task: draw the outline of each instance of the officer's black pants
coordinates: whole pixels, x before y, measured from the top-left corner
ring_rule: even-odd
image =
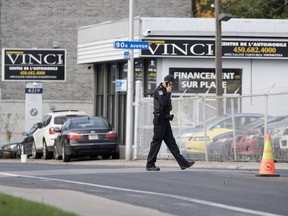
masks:
[[[174,156],[180,167],[185,166],[189,163],[188,162],[180,153],[179,149],[173,136],[172,130],[171,128],[170,121],[167,119],[161,118],[159,119],[155,118],[153,119],[154,129],[153,128],[154,133],[153,138],[151,144],[150,149],[147,160],[147,167],[151,167],[155,166],[156,159],[161,146],[163,139],[165,143],[172,154]]]

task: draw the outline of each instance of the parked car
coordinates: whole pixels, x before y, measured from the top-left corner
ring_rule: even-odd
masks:
[[[231,131],[215,136],[212,140],[207,146],[207,150],[208,160],[227,161],[233,160],[233,152],[231,152],[231,146],[233,142],[233,131]],[[235,140],[237,142],[238,135]]]
[[[20,156],[20,143],[18,142],[14,143],[13,143],[2,145],[0,148],[0,158],[9,159],[9,158],[12,159],[19,158]]]
[[[235,133],[235,144],[237,148],[236,154],[243,160],[249,160],[253,159],[258,160],[262,157],[263,147],[264,140],[263,135],[264,118],[261,118],[249,124],[244,128],[236,130]],[[208,159],[211,160],[216,160],[225,161],[235,159],[234,155],[233,138],[233,132],[228,132],[228,133],[214,137],[211,143],[207,145]],[[283,116],[273,117],[269,116],[267,120],[267,125],[270,125],[270,129],[274,124],[278,125],[282,122],[287,122],[288,116]],[[278,138],[271,135],[271,141],[275,143]],[[275,129],[274,133],[277,131]],[[262,132],[262,137],[260,136]],[[239,148],[237,147],[239,143]]]
[[[20,146],[21,154],[26,154],[28,158],[31,155],[34,160],[36,157],[36,149],[34,143],[34,137],[33,135],[35,131],[40,127],[38,126],[42,123],[35,123],[29,131],[30,132],[22,132],[22,135],[26,137],[24,139],[21,143]]]
[[[53,129],[56,127],[61,127],[63,124],[67,119],[73,117],[86,116],[88,115],[84,112],[76,110],[57,110],[59,111],[54,111],[45,115],[42,122],[38,125],[38,130],[34,132],[33,136],[34,138],[33,148],[35,149],[33,157],[38,159],[43,153],[43,158],[46,159],[50,159],[52,156],[54,149],[54,142],[57,136],[58,132]]]
[[[265,141],[264,132],[264,126],[262,126],[258,133],[251,134],[247,134],[247,135],[242,137],[238,142],[236,146],[237,157],[241,158],[239,159],[249,160],[253,159],[260,160],[262,157],[264,146]],[[274,160],[278,160],[281,158],[280,145],[280,139],[285,129],[288,125],[288,121],[284,119],[284,121],[275,122],[267,124],[267,133],[269,133],[271,138],[271,143],[273,151],[273,154]]]
[[[205,132],[201,132],[195,133],[191,136],[185,146],[187,152],[194,152],[205,153],[206,151],[206,144],[210,143],[212,139],[216,136],[220,134],[226,133],[232,131],[231,129],[223,128],[212,128],[206,132],[206,136],[205,137]]]
[[[286,161],[288,160],[288,127],[286,127],[283,132],[283,134],[281,138],[280,139],[280,151],[283,159]]]
[[[55,141],[54,150],[54,155],[56,159],[61,159],[65,162],[69,162],[71,158],[83,156],[89,156],[93,157],[101,155],[103,159],[108,159],[111,155],[113,159],[119,159],[120,156],[119,151],[118,134],[113,130],[112,126],[105,118],[101,117],[75,117],[67,120],[61,128],[55,128],[55,131],[60,132]]]
[[[269,133],[271,137],[271,141],[273,150],[274,159],[279,160],[286,159],[285,154],[282,154],[281,147],[281,140],[283,136],[284,134],[285,136],[285,131],[288,126],[288,120],[273,124],[268,125],[267,129],[267,133]]]
[[[205,128],[208,130],[215,128],[222,128],[233,129],[232,119],[233,115],[223,115],[214,118],[204,124],[204,122],[192,128],[189,128],[181,130],[180,132],[176,131],[175,136],[176,141],[179,147],[183,147],[189,139],[194,133],[201,132],[205,130]],[[263,114],[253,113],[236,113],[234,114],[235,126],[235,130],[239,129],[244,128],[249,124],[250,124],[256,121],[261,118],[262,118],[263,120],[264,116]],[[185,151],[185,147],[183,150]]]

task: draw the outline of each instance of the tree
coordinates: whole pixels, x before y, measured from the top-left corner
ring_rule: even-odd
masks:
[[[266,1],[260,0],[222,0],[222,11],[226,13],[231,13],[234,18],[256,18],[277,19],[287,19],[288,15],[288,0],[264,0]],[[214,3],[214,0],[193,0],[199,8],[197,15],[197,17],[205,17],[208,13],[213,15],[209,17],[214,17],[214,8],[210,6]]]
[[[214,3],[214,0],[192,0],[192,17],[214,17],[214,8],[210,7],[212,6],[210,5]]]

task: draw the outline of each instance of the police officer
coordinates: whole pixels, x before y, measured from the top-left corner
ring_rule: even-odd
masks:
[[[173,135],[170,123],[173,119],[174,115],[171,115],[170,112],[172,109],[171,97],[171,93],[175,80],[172,75],[167,75],[162,83],[155,89],[153,94],[154,102],[154,110],[153,115],[154,113],[153,124],[154,126],[153,131],[154,133],[149,152],[147,160],[146,169],[148,171],[160,171],[160,168],[155,165],[156,161],[157,155],[160,149],[162,141],[164,141],[172,154],[178,163],[181,169],[183,170],[192,166],[196,162],[192,161],[187,161],[180,153],[179,149],[173,136]]]

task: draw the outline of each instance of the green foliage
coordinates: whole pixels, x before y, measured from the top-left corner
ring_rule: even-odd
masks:
[[[288,6],[287,1],[283,0],[265,0],[267,1],[259,0],[237,0],[239,1],[234,1],[230,4],[232,5],[226,9],[225,12],[229,13],[233,13],[234,17],[245,18],[257,18],[278,19],[286,19],[288,16]]]
[[[214,14],[215,9],[212,7],[211,6],[214,2],[214,0],[200,0],[200,1],[198,0],[199,4],[200,11],[197,15],[199,16],[197,17],[205,17],[205,14]],[[196,0],[191,0],[194,1],[198,1]]]
[[[222,8],[222,12],[228,13],[232,14],[234,18],[255,18],[278,19],[288,19],[288,1],[284,0],[222,0],[223,7]],[[200,8],[201,14],[206,14],[210,12],[214,13],[214,8],[210,7],[214,2],[214,0],[209,0],[200,2],[201,10]]]
[[[56,208],[46,205],[18,198],[1,193],[0,194],[0,215],[7,216],[40,216],[38,215],[45,216],[75,216],[77,215],[71,213],[65,212]]]

